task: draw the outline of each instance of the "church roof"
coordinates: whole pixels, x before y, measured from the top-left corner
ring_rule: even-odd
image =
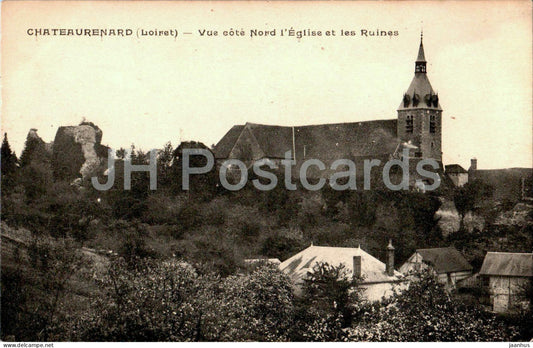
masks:
[[[227,158],[238,141],[241,133],[245,130],[250,131],[264,155],[270,158],[284,158],[284,152],[296,150],[296,159],[311,158],[319,159],[326,163],[341,158],[352,159],[360,157],[367,157],[388,155],[394,153],[399,143],[397,136],[397,119],[383,120],[359,122],[315,125],[291,127],[248,123],[243,126],[233,126],[214,148],[215,157],[220,159]]]
[[[397,133],[397,119],[390,120],[380,120],[360,122],[314,125],[309,126],[295,127],[297,159],[304,154],[302,152],[305,145],[306,158],[312,158],[323,159],[327,158],[334,159],[344,158],[351,159],[359,157],[366,157],[386,155],[392,154],[398,146]]]
[[[292,152],[293,147],[292,136],[292,127],[247,123],[246,126],[252,133],[266,157],[273,158],[284,158],[285,152],[290,151]]]
[[[213,150],[216,158],[227,158],[235,144],[245,126],[243,125],[234,125],[215,146]]]
[[[295,284],[301,284],[307,275],[308,272],[312,271],[314,265],[320,262],[327,263],[332,266],[344,265],[349,277],[353,275],[353,256],[361,256],[361,274],[363,278],[363,283],[370,283],[393,282],[399,281],[401,276],[400,272],[394,270],[394,276],[388,276],[386,272],[386,265],[376,258],[360,248],[329,247],[323,246],[311,246],[286,260],[279,265],[279,269],[287,274]]]

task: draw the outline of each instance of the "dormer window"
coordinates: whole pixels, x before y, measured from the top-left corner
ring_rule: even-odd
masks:
[[[435,115],[430,115],[430,119],[429,128],[430,133],[435,133],[436,131],[436,119]]]
[[[413,131],[413,116],[411,115],[407,115],[406,120],[406,132],[408,133],[412,133]]]

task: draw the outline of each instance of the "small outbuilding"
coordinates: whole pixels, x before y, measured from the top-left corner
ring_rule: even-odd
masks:
[[[487,290],[490,297],[490,304],[494,312],[505,312],[520,308],[528,305],[528,300],[524,295],[526,287],[530,285],[533,278],[533,253],[488,252],[485,257],[483,264],[479,273],[483,287]]]

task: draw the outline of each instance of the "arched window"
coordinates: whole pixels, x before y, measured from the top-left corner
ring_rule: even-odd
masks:
[[[429,128],[430,133],[435,133],[436,129],[436,119],[435,115],[430,115],[430,119]]]
[[[408,133],[412,133],[413,131],[413,116],[411,115],[407,115],[406,120],[406,132]]]

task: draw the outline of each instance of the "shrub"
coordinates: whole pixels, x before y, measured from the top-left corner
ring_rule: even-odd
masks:
[[[477,307],[471,307],[456,301],[450,295],[431,273],[427,272],[419,275],[419,279],[412,282],[409,287],[393,297],[387,306],[367,314],[362,322],[348,331],[348,339],[354,341],[401,341],[405,342],[422,341],[513,341],[517,336],[517,329],[506,325],[503,321],[497,319],[493,314],[487,313]]]
[[[292,324],[292,294],[289,278],[272,266],[261,266],[251,273],[232,276],[225,279],[210,275],[199,275],[189,264],[173,259],[161,262],[143,261],[132,269],[120,258],[110,265],[108,274],[99,281],[105,291],[103,296],[94,299],[91,312],[78,319],[76,326],[80,333],[78,339],[93,341],[285,341]]]

